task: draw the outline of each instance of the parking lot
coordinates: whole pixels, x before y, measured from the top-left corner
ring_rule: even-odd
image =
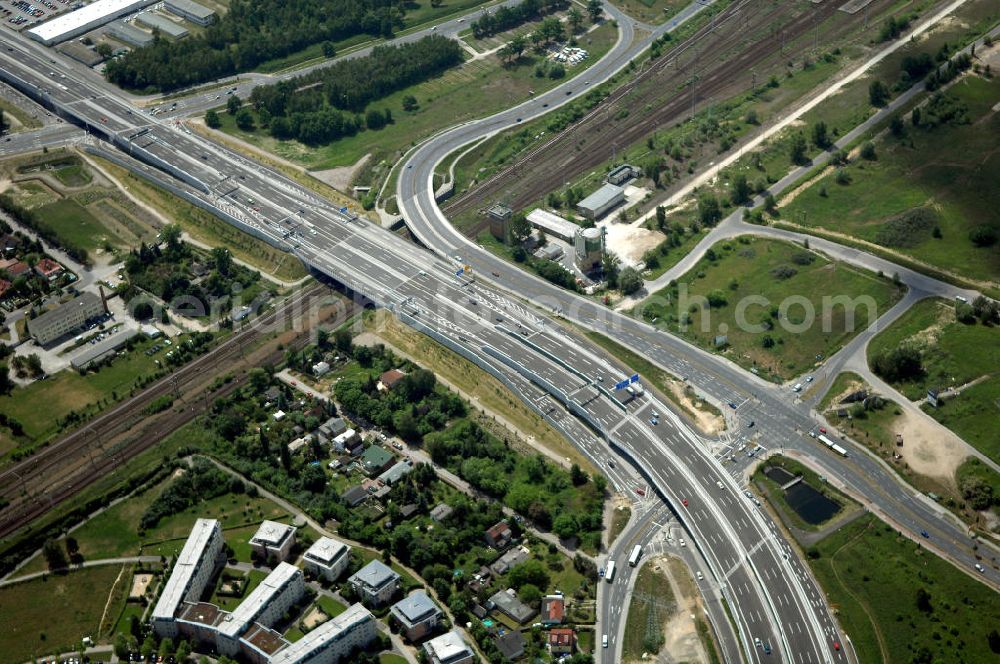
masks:
[[[33,0],[29,2],[25,0],[3,0],[0,6],[0,11],[5,19],[8,26],[19,30],[34,25],[70,9],[70,0]]]

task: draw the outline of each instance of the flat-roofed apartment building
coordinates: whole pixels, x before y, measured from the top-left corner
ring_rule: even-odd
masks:
[[[431,664],[470,664],[475,661],[475,654],[462,638],[456,631],[450,631],[423,644],[428,659]]]
[[[232,657],[241,652],[240,639],[255,622],[267,628],[274,624],[291,608],[300,600],[305,590],[304,576],[301,570],[293,565],[282,562],[243,600],[231,614],[224,616],[217,626],[218,634],[216,646],[220,652]]]
[[[102,299],[94,293],[84,292],[79,296],[58,306],[54,309],[27,321],[28,331],[37,344],[44,346],[62,337],[84,325],[87,321],[100,315],[106,311]]]
[[[217,568],[224,560],[224,542],[219,521],[211,519],[198,519],[174,564],[167,582],[151,615],[151,623],[156,634],[161,638],[175,638],[178,632],[175,617],[185,602],[197,602]]]
[[[341,575],[349,564],[351,547],[344,543],[328,537],[320,537],[305,553],[303,559],[305,570],[317,577],[321,577],[330,581],[336,581]]]
[[[362,604],[354,604],[344,612],[320,625],[295,642],[277,652],[270,660],[271,664],[338,664],[345,661],[352,652],[365,648],[377,635],[376,619]]]
[[[399,588],[401,576],[378,559],[371,561],[348,579],[349,582],[367,606],[380,606],[390,601]]]
[[[294,544],[296,528],[286,524],[265,520],[250,541],[251,547],[261,558],[267,559],[274,555],[280,562],[287,559]]]
[[[418,590],[395,604],[390,609],[391,614],[399,624],[407,640],[414,642],[431,633],[439,624],[441,612],[424,590]]]

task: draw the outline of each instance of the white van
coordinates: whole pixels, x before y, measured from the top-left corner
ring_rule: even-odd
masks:
[[[608,648],[609,643],[607,634],[603,634],[605,635],[602,635],[602,647],[604,648]]]
[[[800,383],[796,383],[792,389],[796,393],[800,392],[802,388],[802,384]]]

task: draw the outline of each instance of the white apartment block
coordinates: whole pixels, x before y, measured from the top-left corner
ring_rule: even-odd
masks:
[[[265,627],[269,627],[274,624],[302,598],[305,588],[304,577],[300,569],[283,561],[268,575],[232,613],[224,616],[217,626],[218,633],[216,646],[220,652],[231,657],[236,655],[240,650],[240,638],[255,622]]]
[[[377,632],[376,619],[362,604],[354,604],[343,613],[329,620],[308,633],[299,640],[274,654],[270,660],[270,664],[338,664],[345,661],[352,652],[365,647],[376,637]]]
[[[160,638],[174,638],[177,634],[175,616],[185,602],[191,601],[197,602],[214,573],[224,554],[224,542],[219,521],[211,519],[197,519],[190,535],[173,565],[170,576],[151,615],[151,622],[154,630]]]
[[[431,640],[424,644],[424,649],[431,664],[472,664],[475,660],[475,654],[468,645],[456,631],[450,631]]]
[[[347,580],[362,599],[363,603],[369,606],[380,606],[390,601],[400,587],[401,576],[379,560],[374,559]]]
[[[317,540],[305,553],[303,559],[305,570],[317,577],[321,577],[329,581],[336,581],[343,573],[349,564],[351,547],[344,543],[325,536]]]

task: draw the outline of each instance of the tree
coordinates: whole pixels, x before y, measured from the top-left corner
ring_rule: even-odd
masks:
[[[899,346],[875,356],[872,361],[872,368],[878,375],[891,382],[913,379],[922,375],[923,369],[919,351],[911,346]]]
[[[930,613],[934,610],[931,604],[931,594],[924,588],[919,588],[916,593],[916,606],[921,612]]]
[[[329,58],[335,57],[336,53],[336,49],[334,43],[330,41],[325,41],[322,46],[322,50],[324,57]]]
[[[806,154],[807,146],[805,138],[801,132],[796,132],[792,137],[790,145],[790,158],[793,164],[804,165],[808,163],[808,158]]]
[[[877,159],[876,149],[874,144],[870,141],[863,143],[860,154],[862,158],[869,161],[873,161]]]
[[[541,592],[538,586],[531,584],[525,584],[519,592],[520,600],[529,606],[537,605],[541,599]]]
[[[510,43],[510,45],[515,55],[515,59],[519,59],[527,47],[528,42],[526,37],[522,34],[519,34],[514,36]]]
[[[617,287],[619,274],[620,260],[614,252],[606,251],[602,256],[601,265],[602,263],[602,271],[609,287],[613,288]]]
[[[983,248],[990,247],[997,243],[999,237],[996,229],[990,226],[982,225],[973,228],[969,233],[969,240],[977,247]]]
[[[169,248],[176,248],[179,246],[182,233],[182,230],[180,226],[176,224],[168,224],[161,229],[160,238]]]
[[[415,111],[419,107],[418,103],[416,99],[413,95],[405,95],[402,100],[402,107],[404,111],[410,112]]]
[[[234,94],[228,98],[226,105],[228,114],[232,116],[235,116],[242,106],[242,100],[238,95]]]
[[[735,176],[732,183],[731,196],[732,202],[737,205],[743,205],[749,202],[751,199],[752,190],[745,175],[741,173]]]
[[[575,486],[581,486],[587,483],[588,479],[588,476],[578,464],[574,463],[571,467],[570,475],[572,484]]]
[[[718,200],[714,195],[708,194],[698,197],[698,208],[699,222],[704,226],[713,226],[721,220],[721,208]]]
[[[216,129],[220,128],[222,124],[220,117],[214,109],[211,109],[206,112],[205,116],[205,120],[206,124],[209,128]]]
[[[109,43],[105,42],[99,42],[95,48],[95,52],[105,60],[111,57],[113,53],[113,48]]]
[[[57,540],[51,539],[47,539],[43,546],[43,555],[45,558],[49,569],[53,571],[66,569],[68,562],[63,548]]]
[[[508,225],[509,234],[512,241],[517,244],[522,243],[530,237],[532,228],[526,217],[522,211],[512,215]]]
[[[0,364],[0,394],[8,394],[13,388],[14,384],[9,375],[9,367],[5,364]]]
[[[255,128],[255,123],[252,111],[248,108],[244,107],[237,112],[235,116],[235,121],[238,128],[242,131],[253,131]]]
[[[643,285],[643,280],[641,274],[633,267],[630,266],[623,269],[619,275],[618,280],[619,287],[623,294],[630,295],[640,290]]]
[[[572,32],[577,33],[581,30],[584,18],[583,15],[576,6],[570,8],[566,15],[568,23]]]
[[[889,97],[889,92],[885,85],[880,80],[873,80],[869,86],[869,99],[871,105],[880,108],[885,106]]]
[[[286,472],[291,473],[292,467],[292,461],[290,452],[287,444],[281,442],[279,451],[281,463]]]
[[[960,488],[963,497],[968,502],[970,507],[975,510],[980,511],[989,509],[994,502],[995,498],[992,487],[986,480],[981,477],[970,475],[963,478],[960,483]]]
[[[511,568],[508,574],[508,582],[514,589],[519,591],[522,587],[529,584],[545,588],[549,586],[550,578],[548,573],[540,561],[534,559],[530,559]]]
[[[553,524],[553,530],[560,538],[567,539],[577,535],[579,529],[579,525],[575,517],[570,514],[563,513],[555,518]]]
[[[663,205],[655,207],[655,215],[657,227],[661,230],[664,230],[666,223],[666,211]]]
[[[592,23],[596,23],[601,19],[603,12],[603,8],[601,0],[588,0],[586,9]]]
[[[812,130],[812,135],[813,142],[819,149],[827,149],[831,144],[826,123],[821,120],[813,125]]]

